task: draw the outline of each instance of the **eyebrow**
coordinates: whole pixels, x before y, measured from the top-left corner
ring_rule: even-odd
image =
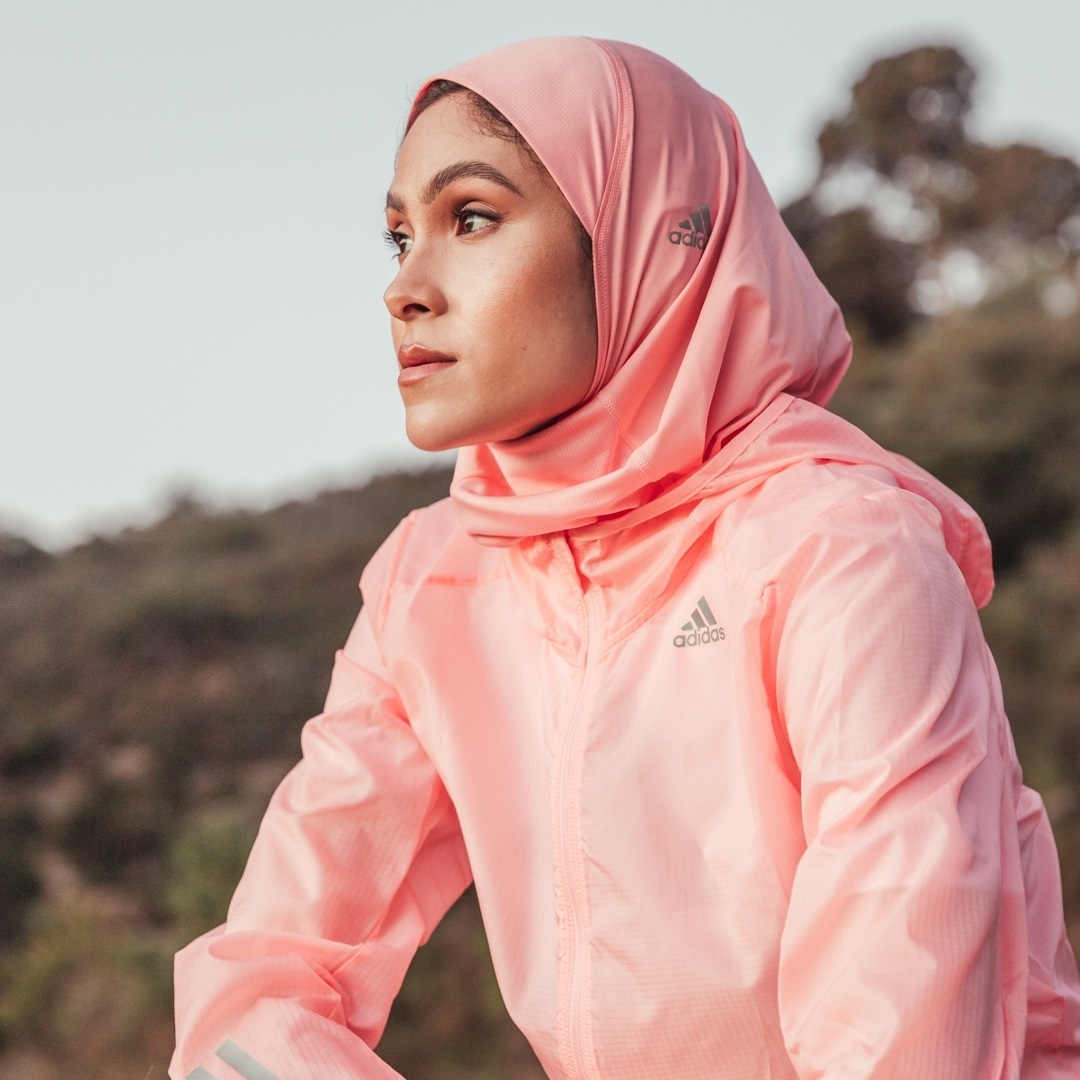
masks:
[[[421,202],[427,206],[434,201],[443,189],[455,181],[464,178],[475,178],[488,181],[503,187],[519,196],[523,195],[520,189],[506,176],[490,164],[479,161],[461,161],[446,167],[435,174],[428,183],[421,194]],[[403,199],[391,190],[386,195],[386,208],[401,213],[405,213],[405,204]]]

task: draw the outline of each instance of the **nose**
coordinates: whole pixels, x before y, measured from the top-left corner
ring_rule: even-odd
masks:
[[[398,272],[384,293],[384,302],[392,317],[404,321],[410,321],[425,314],[441,314],[446,308],[446,299],[437,279],[436,268],[432,260],[414,249],[400,262]]]

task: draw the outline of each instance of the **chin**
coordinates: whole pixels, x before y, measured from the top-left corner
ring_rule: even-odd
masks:
[[[412,415],[406,410],[406,436],[417,449],[433,452],[452,450],[471,445],[509,441],[530,433],[532,429],[528,423],[504,423],[501,428],[497,425],[462,422],[456,423],[446,423],[443,417],[418,415],[416,411]]]
[[[456,434],[438,425],[412,421],[406,418],[406,434],[409,441],[418,449],[429,452],[438,452],[456,449],[472,443],[485,441],[481,439],[470,439],[466,436]]]

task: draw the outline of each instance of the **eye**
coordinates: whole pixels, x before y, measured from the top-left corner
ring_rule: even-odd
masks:
[[[392,250],[394,257],[399,257],[407,253],[412,244],[412,239],[405,234],[398,231],[388,229],[383,232],[384,243]]]
[[[484,211],[471,207],[464,207],[454,213],[460,224],[461,231],[466,234],[474,234],[482,231],[499,221],[498,215],[488,211]]]

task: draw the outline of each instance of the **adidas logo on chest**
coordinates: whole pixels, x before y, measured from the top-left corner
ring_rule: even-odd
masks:
[[[726,640],[724,628],[718,624],[705,597],[701,596],[692,612],[691,619],[684,624],[674,638],[673,643],[676,648],[692,647],[709,644]]]

